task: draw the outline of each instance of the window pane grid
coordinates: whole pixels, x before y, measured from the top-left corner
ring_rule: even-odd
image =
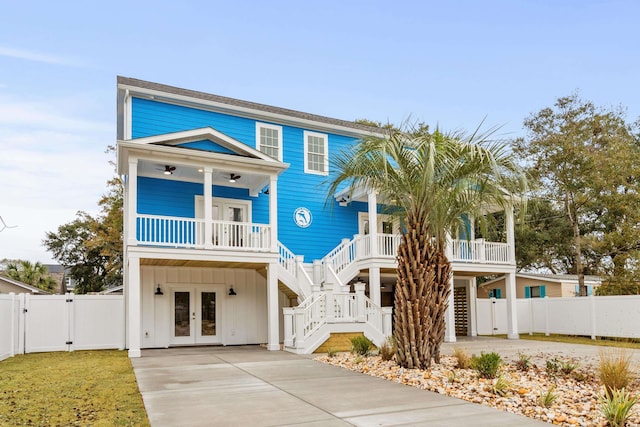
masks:
[[[311,171],[324,173],[326,170],[325,160],[326,158],[325,154],[326,148],[326,138],[324,137],[312,135],[307,135],[307,168]]]
[[[277,160],[279,159],[280,149],[279,145],[280,143],[279,139],[280,139],[279,131],[280,130],[266,127],[260,127],[259,132],[259,141],[260,151],[269,156]]]

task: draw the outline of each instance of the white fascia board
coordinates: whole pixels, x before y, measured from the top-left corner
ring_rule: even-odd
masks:
[[[218,164],[225,167],[232,165],[240,171],[245,171],[249,172],[258,170],[267,173],[274,173],[278,175],[288,168],[289,164],[279,162],[273,159],[265,160],[238,156],[228,154],[189,150],[183,148],[158,145],[145,145],[127,141],[118,141],[118,152],[124,154],[118,156],[119,165],[118,170],[120,174],[126,174],[128,167],[126,159],[132,155],[140,159],[147,159],[157,161],[175,162],[178,158],[181,164],[195,166],[199,166],[205,163],[214,165]]]
[[[339,131],[339,133],[355,137],[372,136],[384,136],[383,132],[378,133],[372,132],[362,131],[344,126],[330,124],[307,119],[292,117],[287,115],[270,112],[227,104],[213,101],[205,100],[148,89],[135,86],[120,84],[119,88],[130,91],[130,95],[134,96],[138,95],[154,100],[180,105],[188,106],[201,109],[207,109],[219,112],[225,112],[244,117],[274,122],[280,124],[290,125],[332,133],[332,131]]]
[[[271,162],[277,161],[261,152],[210,127],[207,127],[190,130],[164,134],[134,139],[130,141],[140,144],[159,144],[176,145],[206,139],[221,145],[224,147],[241,154],[247,155]]]

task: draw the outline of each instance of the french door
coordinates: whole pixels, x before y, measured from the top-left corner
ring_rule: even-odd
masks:
[[[220,323],[220,297],[222,293],[212,288],[172,288],[171,293],[171,344],[209,344],[221,342]]]

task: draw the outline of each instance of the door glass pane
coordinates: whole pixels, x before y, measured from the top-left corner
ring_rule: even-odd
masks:
[[[384,221],[383,223],[382,221],[382,233],[387,234],[393,234],[393,223]]]
[[[228,220],[230,221],[239,222],[243,222],[243,209],[238,207],[228,207]]]
[[[216,336],[216,296],[215,292],[202,292],[201,297],[202,304],[201,305],[201,336]]]
[[[368,235],[370,231],[369,230],[369,222],[368,220],[364,220],[364,224],[363,231],[364,235]]]
[[[190,336],[190,292],[175,292],[174,295],[174,336],[179,337]]]

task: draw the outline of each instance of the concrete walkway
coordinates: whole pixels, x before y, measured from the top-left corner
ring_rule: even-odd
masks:
[[[279,351],[269,352],[257,346],[195,347],[143,351],[142,358],[131,359],[152,427],[173,426],[373,426],[542,426],[546,423],[453,398],[316,362],[309,358]],[[482,342],[483,350],[491,349],[491,342]]]

